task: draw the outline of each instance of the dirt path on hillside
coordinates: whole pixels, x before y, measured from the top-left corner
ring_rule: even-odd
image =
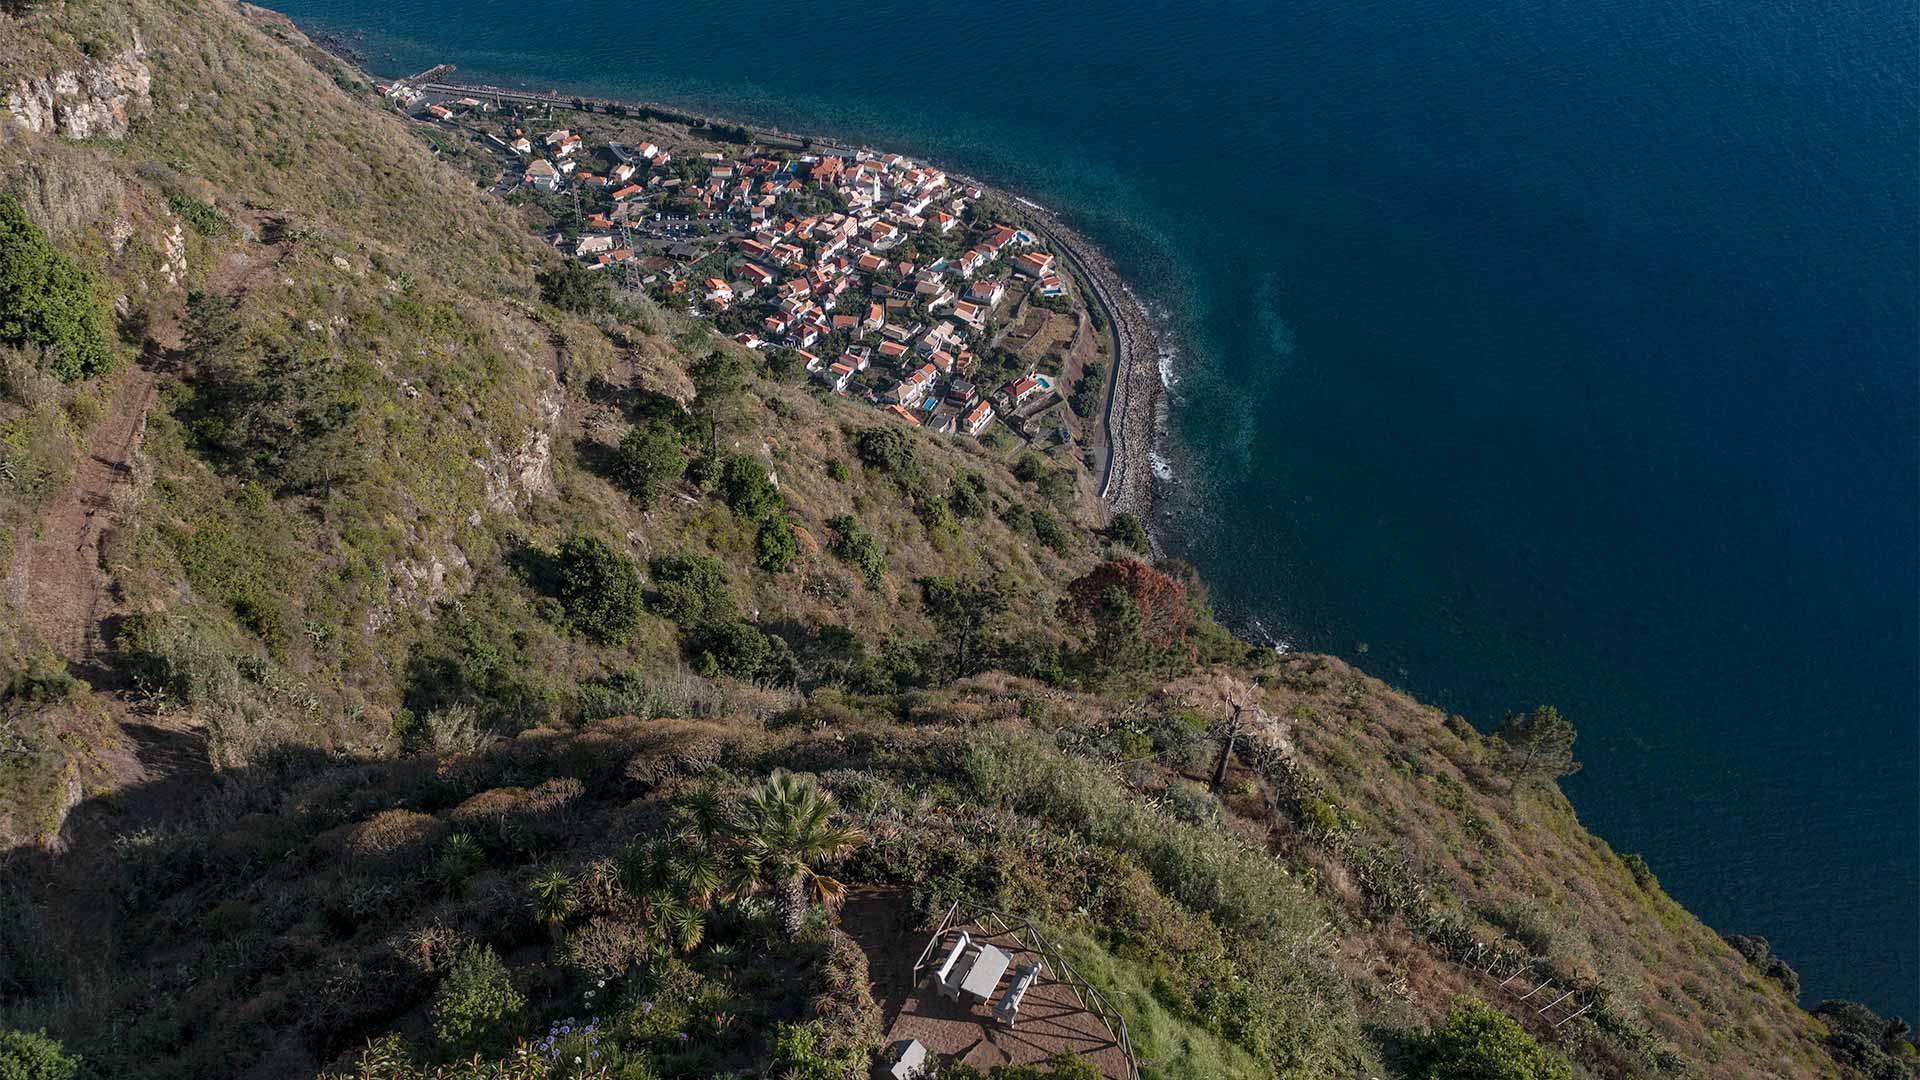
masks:
[[[100,564],[102,535],[119,526],[148,412],[156,396],[162,353],[157,344],[115,376],[110,408],[89,434],[86,450],[76,465],[73,480],[44,511],[34,534],[19,548],[9,580],[10,599],[27,624],[62,658],[76,665],[91,665],[102,646],[98,627],[111,611],[107,575]]]
[[[102,539],[130,513],[134,465],[162,374],[177,368],[184,344],[177,315],[156,322],[139,359],[116,374],[108,413],[89,432],[85,451],[76,465],[73,480],[45,509],[32,536],[18,550],[8,578],[9,597],[25,621],[51,649],[72,665],[97,674],[105,647],[100,628],[117,610],[119,599],[101,559]],[[288,255],[292,243],[276,241],[264,244],[248,244],[223,254],[207,274],[204,291],[238,300],[252,284]],[[266,214],[255,214],[248,223],[258,233],[264,227],[279,232],[285,223]]]
[[[139,359],[113,375],[110,407],[89,431],[69,484],[44,509],[32,534],[19,545],[5,583],[9,598],[27,626],[76,673],[101,693],[94,699],[117,723],[124,739],[99,749],[97,760],[113,773],[124,800],[117,813],[80,815],[88,820],[68,819],[68,839],[94,839],[114,832],[112,819],[128,814],[140,820],[158,820],[193,804],[214,778],[200,722],[187,711],[155,710],[139,700],[108,660],[107,627],[130,607],[102,553],[114,530],[129,527],[139,508],[136,474],[148,416],[164,379],[180,375],[185,346],[179,313],[155,320]],[[238,301],[253,284],[278,267],[292,250],[291,242],[245,243],[221,256],[206,274],[203,290]],[[285,225],[263,213],[252,217],[252,227]]]

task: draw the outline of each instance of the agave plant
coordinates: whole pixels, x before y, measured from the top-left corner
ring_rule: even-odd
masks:
[[[767,781],[747,793],[734,807],[729,828],[734,856],[729,892],[735,898],[765,892],[773,897],[783,927],[791,937],[803,929],[810,900],[832,909],[844,899],[845,886],[821,868],[847,855],[865,839],[859,829],[836,823],[837,803],[817,782],[777,769]]]

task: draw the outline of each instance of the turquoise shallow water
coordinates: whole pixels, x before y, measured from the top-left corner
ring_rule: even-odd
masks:
[[[1205,571],[1226,616],[1248,630],[1341,655],[1485,725],[1507,708],[1553,701],[1579,723],[1585,771],[1567,782],[1585,821],[1621,849],[1643,852],[1670,891],[1721,930],[1766,934],[1805,977],[1808,999],[1848,995],[1911,1016],[1920,1011],[1920,631],[1920,453],[1915,8],[1893,0],[1390,4],[1372,0],[1181,7],[934,0],[896,10],[723,0],[702,4],[295,0],[287,8],[308,26],[356,39],[377,71],[395,75],[449,60],[476,77],[673,102],[922,152],[1065,209],[1102,243],[1179,332],[1162,537]]]

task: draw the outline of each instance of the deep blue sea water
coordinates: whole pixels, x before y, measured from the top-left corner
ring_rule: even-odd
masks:
[[[1566,783],[1586,823],[1621,849],[1644,853],[1669,891],[1719,930],[1764,934],[1804,974],[1807,1000],[1846,995],[1910,1017],[1920,1014],[1920,237],[1918,21],[1912,0],[1334,0],[1190,5],[928,0],[910,6],[487,0],[282,0],[307,27],[359,37],[372,67],[393,76],[449,60],[479,78],[672,102],[922,153],[1063,208],[1101,242],[1178,331],[1163,538],[1205,572],[1228,619],[1298,646],[1334,652],[1485,726],[1509,709],[1550,701],[1577,720],[1585,770]]]

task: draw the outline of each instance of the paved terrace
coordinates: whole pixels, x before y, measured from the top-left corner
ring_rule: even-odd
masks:
[[[1112,1080],[1138,1080],[1123,1021],[1099,992],[1086,984],[1031,925],[1021,918],[964,902],[954,904],[930,936],[901,926],[908,909],[901,899],[880,893],[849,898],[842,924],[867,950],[888,1029],[882,1045],[889,1047],[909,1039],[919,1040],[933,1057],[965,1063],[984,1072],[995,1065],[1039,1062],[1067,1050],[1087,1058]],[[958,932],[965,930],[975,942],[995,945],[1014,957],[997,991],[985,1004],[948,1000],[931,987],[932,976]],[[1039,962],[1041,972],[1022,1000],[1014,1028],[995,1022],[991,1009],[1021,964]]]

